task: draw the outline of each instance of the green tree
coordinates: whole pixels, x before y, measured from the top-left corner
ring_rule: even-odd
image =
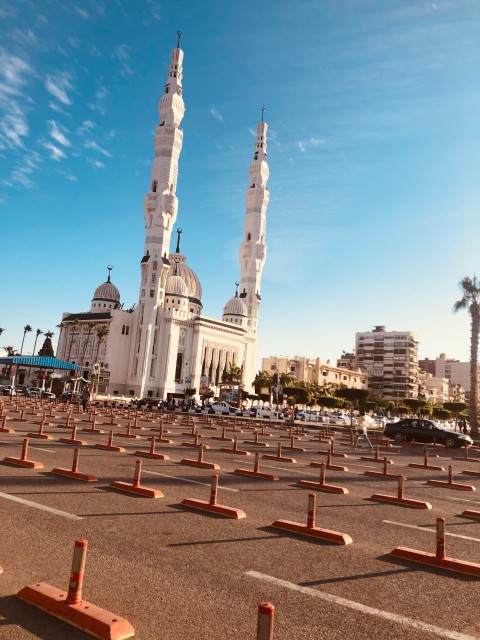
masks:
[[[470,387],[469,410],[469,417],[472,433],[477,438],[479,434],[478,409],[478,350],[480,327],[480,281],[474,274],[473,278],[466,276],[460,281],[459,286],[462,292],[462,298],[456,302],[453,307],[453,311],[468,310],[471,317],[470,358]]]
[[[432,410],[432,414],[434,418],[436,418],[440,420],[447,420],[451,418],[451,412],[441,406],[435,406]]]
[[[6,346],[2,348],[7,352],[7,356],[10,357],[17,355],[19,355],[13,346]]]
[[[467,404],[463,402],[453,401],[443,403],[444,408],[448,410],[453,414],[455,421],[455,430],[457,427],[457,422],[459,414],[467,408]]]
[[[26,334],[27,333],[32,331],[32,327],[28,324],[24,326],[24,331],[21,345],[20,354],[23,354],[23,350],[24,342]]]
[[[229,370],[224,372],[222,375],[222,381],[224,382],[241,383],[243,378],[243,368],[236,366],[232,361],[229,365]]]
[[[272,377],[268,372],[264,371],[259,371],[256,375],[253,381],[253,386],[257,395],[259,395],[262,389],[266,388],[270,391],[273,385],[273,381]]]
[[[354,408],[358,407],[365,401],[368,396],[368,392],[366,389],[350,388],[340,388],[335,392],[338,397],[342,398],[349,403],[350,415],[350,425],[353,426],[353,414]]]
[[[405,405],[410,408],[410,412],[415,414],[419,412],[419,410],[427,404],[425,400],[420,399],[416,398],[405,398],[404,401],[404,405]]]
[[[51,338],[53,337],[54,333],[48,330],[45,334],[45,339],[43,344],[41,348],[38,353],[39,356],[54,357],[54,352]]]
[[[98,328],[96,335],[97,337],[97,344],[95,358],[94,362],[97,363],[98,361],[98,356],[101,344],[105,340],[109,333],[109,327],[104,325],[103,325]]]

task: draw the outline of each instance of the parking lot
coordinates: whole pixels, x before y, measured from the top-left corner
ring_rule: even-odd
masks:
[[[459,475],[465,469],[480,471],[480,461],[452,460],[464,451],[430,447],[432,464],[443,466],[445,471],[408,467],[409,462],[423,462],[423,447],[403,446],[379,454],[391,458],[390,472],[405,475],[405,496],[431,503],[432,509],[414,509],[369,499],[375,493],[397,495],[397,479],[364,476],[364,471],[383,469],[364,448],[353,451],[345,428],[322,438],[319,424],[302,424],[291,432],[286,424],[207,416],[164,416],[104,410],[89,415],[61,406],[26,398],[3,398],[6,426],[15,432],[0,434],[1,457],[19,457],[25,434],[37,431],[45,410],[44,432],[54,439],[30,438],[28,458],[43,463],[44,469],[26,469],[2,463],[0,489],[0,563],[5,571],[0,577],[0,637],[10,640],[86,638],[85,634],[14,598],[19,588],[39,581],[67,589],[74,541],[85,537],[89,542],[83,594],[86,600],[128,619],[141,640],[256,638],[257,604],[267,601],[275,605],[275,640],[404,638],[410,640],[440,637],[461,640],[480,637],[480,624],[476,610],[479,579],[398,560],[388,555],[398,545],[435,552],[435,518],[445,516],[447,555],[480,563],[480,520],[458,516],[464,509],[480,509],[478,492],[426,485],[428,479],[447,480],[447,465],[453,465],[455,480],[480,489],[480,477]],[[270,526],[278,518],[306,524],[309,489],[296,485],[299,480],[319,481],[320,468],[309,465],[325,461],[332,437],[335,452],[331,463],[347,470],[327,470],[327,482],[348,489],[344,495],[316,490],[316,526],[350,535],[354,543],[342,546],[283,532]],[[112,490],[108,485],[114,481],[133,482],[137,450],[147,451],[162,427],[165,442],[156,442],[156,451],[169,457],[164,460],[142,459],[142,485],[162,491],[165,497],[150,499]],[[209,500],[212,472],[219,475],[218,503],[245,511],[246,518],[235,520],[189,509],[179,504],[186,498]],[[75,446],[58,442],[71,435],[67,423],[77,426],[77,437],[89,443],[80,448],[79,471],[99,477],[96,482],[82,482],[49,473],[55,467],[71,468]],[[215,471],[188,466],[181,460],[198,458],[194,429],[205,446],[204,460],[221,466]],[[260,471],[279,477],[278,482],[234,474],[235,468],[254,469],[255,453],[260,453]],[[114,444],[126,448],[125,452],[104,451],[93,446],[107,443],[111,429]],[[264,459],[263,454],[276,455],[281,442],[283,460]],[[235,436],[238,448],[250,455],[221,451],[232,448]],[[470,451],[470,457],[480,457],[480,451]],[[385,446],[379,438],[373,444]]]

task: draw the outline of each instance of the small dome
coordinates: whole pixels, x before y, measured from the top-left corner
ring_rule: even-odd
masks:
[[[187,286],[183,278],[178,275],[172,275],[167,278],[165,291],[166,295],[173,294],[177,296],[188,297],[189,294]]]
[[[169,274],[173,274],[176,272],[183,280],[187,287],[189,297],[201,304],[202,290],[200,282],[198,277],[192,269],[186,264],[185,260],[186,260],[185,256],[179,253],[170,254],[170,258],[171,265]]]
[[[92,308],[103,307],[107,304],[112,306],[116,309],[120,307],[120,293],[116,286],[111,283],[109,275],[108,280],[99,286],[95,291],[92,300]]]
[[[236,296],[232,297],[226,304],[224,308],[223,315],[236,315],[246,317],[247,315],[247,308],[243,300]]]

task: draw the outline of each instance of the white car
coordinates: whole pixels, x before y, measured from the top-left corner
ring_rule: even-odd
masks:
[[[241,415],[242,411],[238,408],[234,407],[227,403],[222,401],[223,402],[216,402],[206,405],[206,409],[209,413],[213,413],[221,415]]]
[[[282,412],[276,411],[269,407],[264,406],[260,407],[254,407],[250,409],[250,414],[251,412],[252,417],[260,418],[281,419],[284,417]]]

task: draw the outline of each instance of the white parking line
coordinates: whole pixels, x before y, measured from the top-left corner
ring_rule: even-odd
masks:
[[[385,619],[390,622],[395,622],[404,626],[434,634],[439,637],[446,638],[453,640],[478,640],[478,637],[465,634],[439,627],[397,614],[364,605],[358,602],[353,601],[311,588],[302,586],[264,574],[254,571],[247,571],[245,575],[282,587],[290,589],[328,602],[355,610],[361,613],[370,615]]]
[[[436,532],[436,529],[414,525],[396,522],[395,521],[383,520],[384,523],[398,526],[406,528],[410,528],[415,529],[426,532]],[[445,532],[446,537],[447,536],[459,538],[467,540],[480,542],[480,539],[478,538],[456,534],[448,532]]]
[[[42,510],[70,519],[75,520],[79,520],[83,519],[82,517],[59,510],[34,502],[8,494],[2,493],[0,491],[0,498],[4,498],[24,505]]]
[[[157,475],[163,477],[170,478],[181,481],[189,483],[199,484],[199,485],[211,487],[211,482],[209,483],[202,482],[185,478],[171,475],[167,474],[163,474],[158,472],[142,469],[142,473]],[[222,487],[219,483],[218,488],[220,489],[233,492],[239,492],[240,490],[223,486]]]

